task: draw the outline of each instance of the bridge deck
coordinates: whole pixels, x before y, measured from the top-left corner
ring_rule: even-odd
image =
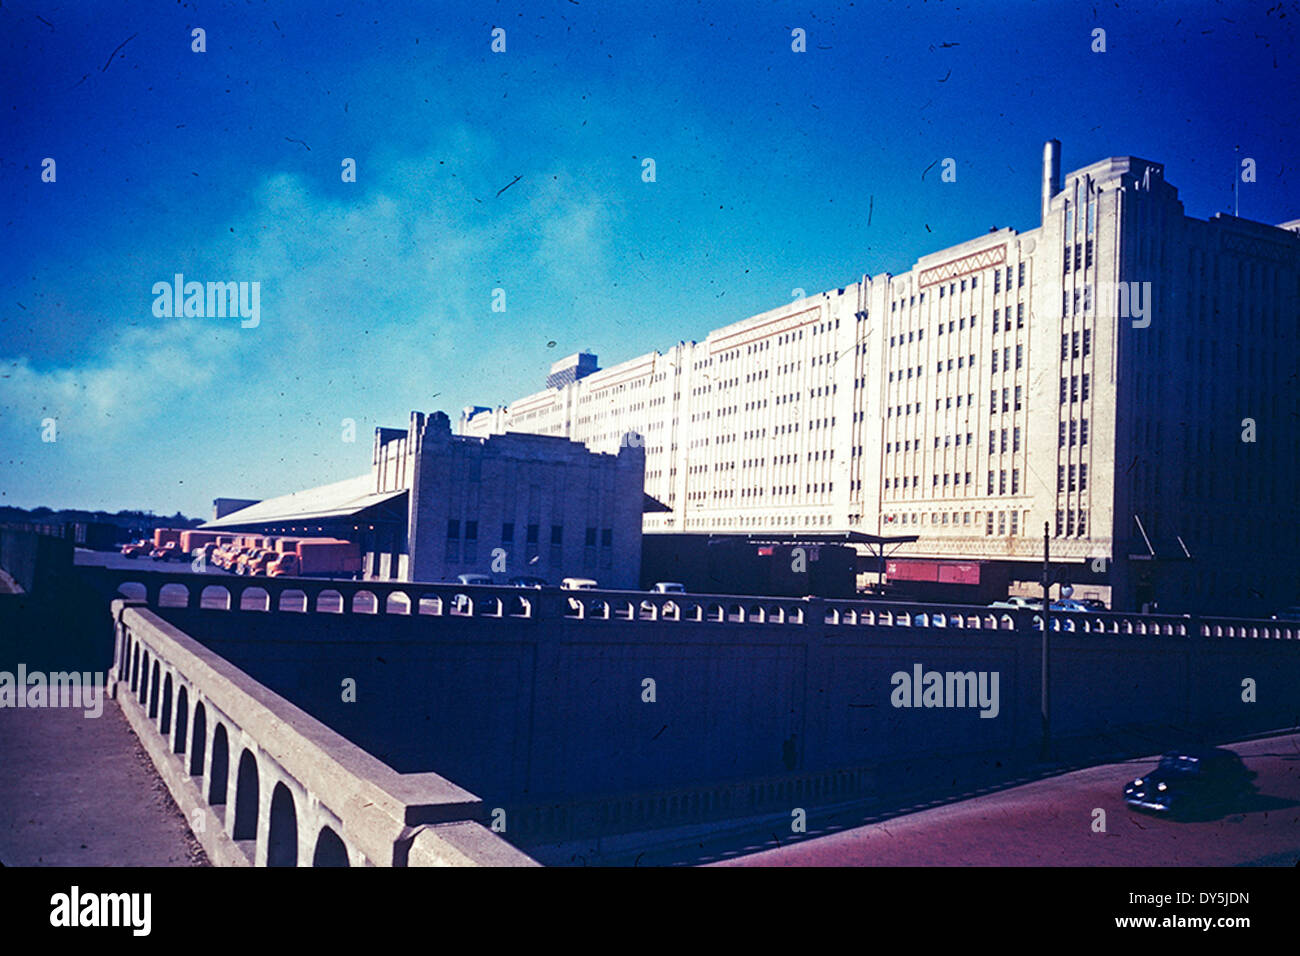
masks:
[[[126,721],[116,701],[105,698],[102,716],[88,719],[80,708],[0,709],[0,768],[21,768],[21,772],[0,773],[0,862],[7,866],[206,866],[208,860]]]

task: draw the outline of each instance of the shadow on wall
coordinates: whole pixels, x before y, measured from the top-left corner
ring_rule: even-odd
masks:
[[[444,616],[243,615],[236,629],[222,613],[162,608],[163,617],[399,772],[434,771],[488,800],[517,801],[637,792],[706,783],[827,772],[936,756],[1034,754],[1039,742],[1039,638],[1030,632],[887,626],[585,621],[549,618],[520,621]],[[1147,730],[1156,739],[1173,727],[1227,735],[1291,726],[1300,668],[1300,641],[1059,632],[1054,638],[1054,729],[1084,753],[1111,753],[1135,731]],[[980,706],[902,706],[894,703],[895,675],[921,667],[946,674],[999,675],[998,698]],[[1259,705],[1242,704],[1238,675],[1245,669],[1260,677]]]

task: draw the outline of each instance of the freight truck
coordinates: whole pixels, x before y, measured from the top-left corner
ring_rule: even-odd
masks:
[[[209,543],[213,543],[217,541],[219,533],[214,531],[191,530],[180,531],[179,539],[181,549],[186,555],[193,556],[193,552]]]
[[[308,577],[353,578],[361,571],[362,564],[359,548],[355,542],[330,538],[309,538],[298,540],[268,565],[267,574],[272,577]]]

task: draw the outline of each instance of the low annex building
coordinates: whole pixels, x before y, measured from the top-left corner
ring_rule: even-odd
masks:
[[[366,579],[417,581],[451,580],[463,573],[487,574],[500,584],[524,575],[557,584],[565,577],[593,577],[605,588],[639,587],[645,453],[639,435],[629,434],[615,453],[592,453],[582,444],[564,438],[511,433],[481,437],[453,436],[447,414],[413,412],[407,429],[377,428],[370,474],[266,500],[229,513],[202,526],[207,529],[276,534],[320,534],[354,540],[361,546]]]

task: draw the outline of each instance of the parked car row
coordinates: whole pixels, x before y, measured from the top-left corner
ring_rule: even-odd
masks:
[[[129,542],[121,547],[120,552],[123,556],[132,559],[143,557],[148,557],[155,561],[174,560],[184,560],[188,558],[175,541],[167,541],[157,544],[147,539],[142,539],[135,541]]]
[[[1109,610],[1105,603],[1099,600],[1090,598],[1081,599],[1063,598],[1051,602],[1049,611],[1055,611],[1073,613],[1083,613],[1103,611]],[[1013,595],[1004,601],[997,601],[990,604],[989,608],[1002,608],[1038,611],[1042,609],[1042,601]]]
[[[560,589],[567,591],[586,591],[599,589],[599,582],[593,578],[567,577],[560,582]],[[491,575],[482,573],[464,573],[456,576],[455,583],[467,586],[493,586],[499,584]],[[550,586],[544,579],[531,576],[514,576],[505,583],[507,587],[540,589]],[[683,584],[676,582],[657,582],[648,590],[656,594],[685,594],[686,590]],[[468,605],[469,600],[467,595],[457,595],[452,604],[458,610],[464,610]],[[586,607],[589,612],[601,612],[603,602],[590,601]],[[582,607],[581,600],[569,597],[569,605],[576,610]],[[652,602],[644,601],[641,606],[643,611],[650,611]]]
[[[181,548],[180,531],[173,529],[156,529],[152,540],[145,538],[130,542],[121,547],[120,552],[125,558],[133,559],[146,556],[155,561],[176,560],[188,560],[188,554]]]
[[[467,586],[494,586],[499,584],[492,575],[483,573],[463,573],[456,576],[455,583]],[[581,577],[567,577],[562,579],[559,587],[563,590],[598,590],[600,586],[596,579]],[[547,581],[539,577],[531,576],[516,576],[508,579],[504,586],[539,589],[549,586]],[[686,590],[683,584],[676,582],[657,582],[649,589],[651,593],[672,594],[685,594]]]

